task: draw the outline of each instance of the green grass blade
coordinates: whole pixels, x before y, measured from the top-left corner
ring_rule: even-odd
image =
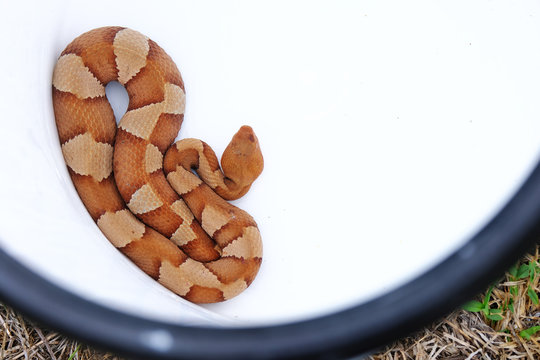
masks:
[[[495,321],[499,321],[503,319],[503,317],[501,315],[497,314],[490,314],[486,316],[489,319]]]
[[[462,306],[463,309],[472,312],[479,312],[483,310],[484,306],[483,304],[478,301],[477,301],[474,300],[467,303]]]
[[[489,305],[489,299],[490,301],[492,290],[493,292],[494,285],[491,285],[488,290],[485,296],[483,303],[484,309],[488,309]]]
[[[526,264],[524,264],[520,266],[517,272],[517,278],[519,279],[523,279],[529,276],[529,266]]]
[[[69,360],[73,360],[73,359],[77,353],[81,345],[79,343],[73,353],[71,353],[68,359]]]
[[[534,326],[530,328],[522,331],[519,334],[521,337],[527,340],[530,340],[531,336],[535,334],[536,332],[540,331],[540,326]]]
[[[527,288],[527,293],[532,302],[536,305],[539,305],[539,301],[538,294],[533,290],[529,284],[528,290]]]

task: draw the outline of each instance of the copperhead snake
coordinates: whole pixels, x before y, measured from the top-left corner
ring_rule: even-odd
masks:
[[[196,303],[210,303],[228,300],[246,289],[255,278],[262,260],[262,243],[257,225],[250,214],[226,202],[244,195],[263,170],[263,160],[258,140],[251,128],[245,125],[235,134],[222,156],[221,167],[213,150],[200,139],[183,139],[173,144],[184,117],[185,93],[183,80],[175,64],[162,48],[139,32],[124,27],[102,27],[87,32],[74,39],[61,54],[54,69],[52,84],[52,95],[55,118],[63,155],[71,178],[82,201],[93,219],[108,240],[147,274],[183,298]],[[112,109],[106,97],[105,85],[116,80],[126,88],[129,98],[128,108],[117,127]]]

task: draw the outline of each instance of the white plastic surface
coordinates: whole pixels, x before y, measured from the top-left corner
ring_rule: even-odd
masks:
[[[488,221],[521,184],[538,159],[540,143],[540,4],[536,1],[198,1],[127,1],[65,1],[5,2],[0,5],[0,28],[3,40],[0,61],[0,159],[0,246],[32,269],[65,288],[101,304],[132,313],[179,323],[224,325],[281,323],[321,315],[363,302],[406,282],[448,256]],[[71,183],[60,152],[51,105],[51,74],[57,56],[74,37],[97,26],[126,25],[149,36],[166,50],[179,66],[186,84],[187,112],[180,136],[201,138],[221,154],[234,132],[243,124],[250,124],[257,132],[265,158],[265,170],[248,195],[234,203],[249,212],[258,221],[264,242],[264,260],[258,278],[245,293],[225,303],[202,307],[186,303],[148,278],[107,242],[86,212]],[[117,101],[122,95],[115,87],[107,90]]]

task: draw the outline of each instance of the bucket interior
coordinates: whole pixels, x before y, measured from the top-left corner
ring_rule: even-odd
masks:
[[[0,183],[0,248],[48,280],[84,298],[119,311],[177,324],[225,327],[281,324],[328,314],[368,301],[412,280],[456,251],[496,214],[522,184],[538,160],[540,145],[540,10],[536,2],[523,3],[396,1],[276,1],[269,3],[245,1],[181,1],[153,6],[141,1],[76,3],[54,1],[34,3],[30,13],[22,2],[10,4],[12,16],[1,22],[10,55],[1,58],[3,76],[0,133],[3,168]],[[204,139],[220,155],[240,125],[252,125],[260,141],[266,169],[245,197],[232,203],[252,214],[260,227],[265,253],[258,277],[242,295],[223,303],[202,306],[188,303],[146,276],[105,239],[84,208],[67,173],[57,137],[51,98],[51,74],[58,55],[72,39],[87,30],[106,25],[121,25],[142,32],[163,47],[178,65],[186,85],[186,114],[179,136]],[[120,85],[111,85],[106,93],[118,110],[126,100]]]

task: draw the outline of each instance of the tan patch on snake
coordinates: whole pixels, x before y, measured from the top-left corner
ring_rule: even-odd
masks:
[[[176,245],[180,246],[184,246],[186,245],[197,238],[197,236],[191,227],[191,223],[190,223],[185,222],[180,225],[176,231],[172,234],[171,239]]]
[[[149,212],[163,205],[163,203],[157,194],[153,190],[149,184],[145,184],[133,194],[128,204],[127,205],[132,212],[136,214],[141,214]]]
[[[189,138],[181,140],[176,143],[176,151],[184,158],[189,158],[189,162],[191,166],[196,166],[197,172],[203,181],[213,189],[219,186],[224,186],[224,176],[219,167],[215,153],[202,141],[198,139]],[[197,153],[197,159],[195,160],[186,155],[194,151],[194,149]]]
[[[193,215],[183,200],[180,199],[173,203],[171,207],[175,213],[181,217],[183,221],[182,223],[172,235],[171,238],[172,241],[179,246],[184,246],[193,240],[197,239],[197,234],[193,230],[191,226],[192,222],[194,218]]]
[[[217,186],[224,186],[224,176],[218,166],[217,158],[215,154],[211,148],[203,142],[202,150],[199,151],[199,167],[197,172],[202,179],[214,190]]]
[[[193,284],[205,287],[211,287],[220,288],[221,284],[217,277],[202,264],[201,263],[188,258],[185,262],[178,267],[179,272],[179,276],[190,280],[187,280]]]
[[[90,133],[86,133],[77,136],[63,144],[62,149],[66,163],[75,173],[82,175],[90,175],[99,182],[110,175],[112,171],[112,162],[113,148],[111,145],[97,142],[93,139]]]
[[[134,135],[146,140],[148,140],[158,121],[160,116],[164,112],[174,114],[182,114],[184,110],[185,100],[185,95],[180,87],[170,84],[165,84],[165,99],[162,103],[150,104],[140,108],[129,111],[125,114],[120,123],[119,127]]]
[[[203,150],[201,156],[205,158],[206,158],[209,168],[212,171],[220,171],[220,169],[219,162],[215,153],[211,147],[207,144],[203,142]]]
[[[125,84],[127,82],[141,70],[146,64],[146,58],[149,48],[148,38],[136,31],[129,29],[123,29],[117,33],[113,41],[114,53],[116,56],[116,62],[118,70],[118,80],[121,84]]]
[[[183,151],[193,149],[197,150],[201,154],[203,150],[203,144],[201,140],[192,138],[184,138],[186,139],[179,140],[175,145],[176,149],[180,152]]]
[[[163,111],[164,113],[175,114],[183,114],[185,111],[185,94],[183,90],[180,86],[174,84],[166,83],[165,86],[165,99],[163,103],[164,106]]]
[[[232,217],[229,213],[221,208],[215,207],[211,205],[204,206],[202,213],[202,218],[201,225],[206,232],[212,237],[214,233],[230,221]]]
[[[239,279],[234,282],[230,284],[223,286],[222,290],[224,299],[227,300],[237,295],[243,291],[248,287],[248,284],[243,279]]]
[[[132,241],[141,238],[145,231],[145,226],[132,214],[126,209],[113,213],[108,212],[104,214],[97,220],[97,224],[109,241],[116,247],[123,247]]]
[[[178,194],[182,195],[187,193],[191,191],[202,183],[202,182],[197,176],[181,167],[178,167],[176,171],[172,172],[167,175],[167,180]]]
[[[53,74],[53,86],[58,90],[71,93],[82,99],[105,96],[105,88],[84,64],[82,58],[74,54],[66,54],[59,58]]]
[[[223,250],[223,256],[232,256],[247,259],[253,257],[262,257],[262,243],[260,234],[257,228],[253,226],[243,228],[243,236],[240,237],[233,241],[227,246]]]
[[[160,269],[159,282],[171,290],[181,295],[186,295],[193,284],[205,287],[220,288],[220,283],[216,276],[207,269],[200,263],[188,258],[184,263],[177,267],[175,267],[168,262],[163,262]]]
[[[146,148],[145,157],[145,170],[147,173],[151,173],[157,170],[162,168],[163,160],[163,156],[157,147],[149,143]]]
[[[172,210],[182,218],[184,222],[191,224],[194,218],[192,213],[186,204],[183,200],[180,199],[176,201],[171,205]]]
[[[201,166],[198,171],[198,173],[205,182],[213,189],[219,186],[224,186],[223,175],[220,170],[212,171],[208,164],[207,160],[203,157],[200,162]]]
[[[126,112],[119,125],[120,128],[140,138],[147,140],[152,132],[162,112],[161,102],[157,104],[152,104]]]
[[[217,277],[200,263],[187,258],[183,264],[178,267],[173,266],[167,262],[163,262],[160,271],[159,282],[180,295],[186,295],[195,288],[199,290],[214,291],[219,290],[222,294],[225,300],[235,296],[247,288],[248,284],[242,279],[238,279],[233,282],[228,284],[224,284],[219,281]],[[197,302],[206,302],[200,300],[205,298],[199,294],[192,293],[188,299]],[[211,296],[212,301],[219,301],[220,293],[216,292],[217,296]],[[205,297],[209,297],[207,293]],[[185,281],[178,281],[182,279]]]

